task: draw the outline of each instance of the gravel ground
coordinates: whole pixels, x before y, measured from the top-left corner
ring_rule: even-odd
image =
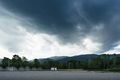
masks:
[[[7,72],[0,72],[0,80],[120,80],[120,73],[105,72],[101,72],[87,71],[29,71],[13,72],[9,72],[5,71]]]

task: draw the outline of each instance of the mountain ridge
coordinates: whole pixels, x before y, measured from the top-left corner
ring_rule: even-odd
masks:
[[[85,61],[92,60],[98,57],[99,56],[101,55],[95,54],[85,54],[83,55],[79,55],[68,57],[70,56],[56,56],[48,58],[43,59],[39,59],[40,62],[50,61],[54,61],[65,62],[72,60],[81,61]],[[120,57],[120,54],[116,54],[116,58],[117,57]],[[110,59],[111,58],[115,57],[114,55],[110,55]]]

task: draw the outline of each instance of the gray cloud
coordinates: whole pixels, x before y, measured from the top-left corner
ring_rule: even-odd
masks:
[[[22,50],[19,48],[21,44],[24,40],[24,35],[26,34],[24,30],[22,30],[22,27],[20,30],[21,25],[22,26],[24,25],[20,22],[20,18],[19,18],[10,12],[0,6],[0,39],[1,37],[0,42],[0,46],[1,48],[5,48],[6,50],[7,52],[7,50],[11,52],[18,52]],[[1,54],[3,54],[2,52]]]
[[[35,24],[37,27],[32,26],[32,28],[38,31],[39,32],[43,31],[49,34],[53,34],[59,37],[62,42],[66,43],[70,42],[74,43],[80,40],[81,40],[87,36],[92,36],[97,42],[101,42],[103,45],[103,51],[110,49],[115,46],[114,44],[118,42],[120,39],[120,7],[120,1],[118,0],[34,0],[36,1],[30,0],[11,0],[13,1],[7,0],[0,0],[4,6],[14,13],[29,17],[33,20],[32,24]],[[27,29],[29,29],[28,26]]]

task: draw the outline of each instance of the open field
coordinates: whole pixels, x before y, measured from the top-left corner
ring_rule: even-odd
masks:
[[[89,71],[91,72],[83,71],[25,71],[21,72],[0,72],[0,80],[120,80],[120,73],[104,72],[97,72]]]

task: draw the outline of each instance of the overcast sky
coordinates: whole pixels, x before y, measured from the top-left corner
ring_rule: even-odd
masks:
[[[2,58],[5,56],[11,58],[13,54],[17,54],[21,56],[25,56],[29,59],[38,58],[44,58],[54,56],[71,56],[85,54],[99,54],[108,53],[110,54],[115,53],[119,54],[120,48],[120,0],[0,0],[0,58]]]

